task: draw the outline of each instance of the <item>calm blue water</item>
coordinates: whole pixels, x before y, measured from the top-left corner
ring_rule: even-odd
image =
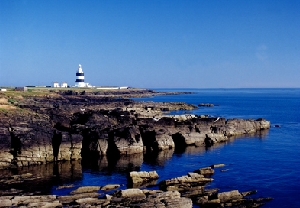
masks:
[[[203,107],[186,113],[201,114],[231,118],[265,118],[270,121],[273,127],[276,123],[280,128],[272,128],[263,134],[250,137],[238,138],[227,143],[216,146],[206,150],[202,148],[188,147],[185,152],[177,153],[170,151],[154,156],[143,156],[139,158],[124,158],[111,164],[107,164],[106,160],[98,161],[98,165],[84,167],[82,180],[74,182],[75,186],[86,185],[104,185],[110,183],[120,183],[126,189],[126,175],[131,169],[145,171],[156,170],[160,177],[159,181],[170,178],[185,175],[189,172],[199,168],[218,163],[224,163],[227,167],[217,169],[213,177],[215,180],[208,187],[219,187],[221,192],[236,189],[242,191],[255,190],[259,191],[253,197],[271,197],[275,199],[267,203],[264,207],[300,207],[299,198],[300,192],[300,89],[170,89],[154,89],[158,91],[186,91],[193,92],[193,94],[170,96],[160,96],[149,98],[135,99],[147,101],[164,101],[185,102],[196,105],[200,103],[211,103],[220,105],[211,108]],[[65,194],[65,191],[57,191],[54,186],[52,194]],[[225,172],[220,172],[223,168],[228,170]]]

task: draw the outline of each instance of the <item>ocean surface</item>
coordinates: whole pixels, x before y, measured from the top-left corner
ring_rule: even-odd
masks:
[[[190,92],[194,94],[186,94],[135,99],[142,101],[148,101],[185,102],[197,105],[201,103],[214,103],[215,107],[200,107],[196,110],[172,112],[174,114],[180,114],[185,113],[230,118],[264,118],[271,121],[271,129],[260,134],[235,138],[226,143],[217,145],[207,149],[200,147],[188,147],[184,150],[179,152],[172,150],[153,155],[142,155],[117,159],[113,161],[104,159],[94,161],[90,160],[82,162],[82,175],[80,179],[69,180],[68,183],[75,184],[74,188],[57,190],[58,185],[67,185],[65,181],[60,180],[60,184],[54,183],[51,189],[52,194],[64,195],[80,185],[105,185],[111,183],[122,184],[121,188],[126,188],[127,181],[126,176],[130,170],[149,171],[156,170],[160,177],[158,181],[184,175],[197,169],[219,163],[223,163],[227,166],[215,170],[214,181],[206,186],[210,188],[219,188],[220,192],[237,189],[241,191],[257,190],[257,194],[252,197],[270,197],[275,198],[263,207],[300,207],[300,165],[300,89],[153,89],[157,91],[175,91]],[[220,171],[226,169],[225,173]]]

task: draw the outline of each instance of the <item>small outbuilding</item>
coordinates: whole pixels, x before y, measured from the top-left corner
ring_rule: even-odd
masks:
[[[53,85],[54,89],[55,88],[61,87],[60,86],[58,82],[54,82]]]
[[[67,88],[68,86],[69,85],[65,82],[62,82],[61,87],[63,88]]]

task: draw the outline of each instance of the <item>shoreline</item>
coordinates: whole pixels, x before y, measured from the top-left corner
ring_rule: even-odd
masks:
[[[144,92],[138,95],[128,94],[98,95],[72,92],[59,94],[29,95],[24,96],[20,93],[15,97],[7,95],[5,105],[16,107],[11,111],[0,111],[0,118],[2,122],[0,135],[7,142],[5,150],[5,143],[0,144],[3,151],[1,158],[6,158],[3,162],[7,164],[6,168],[24,167],[34,165],[50,163],[55,159],[53,154],[53,130],[60,132],[62,136],[57,157],[58,161],[69,160],[80,160],[83,156],[96,153],[99,155],[104,156],[113,152],[122,155],[131,155],[143,153],[149,151],[162,151],[190,145],[209,147],[226,141],[235,135],[241,135],[255,132],[270,128],[270,122],[263,119],[253,120],[214,118],[202,118],[198,116],[184,115],[173,117],[164,116],[168,112],[174,110],[185,110],[197,108],[197,106],[190,105],[183,103],[175,103],[165,102],[161,103],[132,101],[126,96],[146,96]],[[8,143],[13,135],[21,144],[21,149],[13,144]],[[36,151],[37,144],[42,144],[46,151]],[[10,126],[14,128],[14,132],[10,132],[6,129]],[[89,148],[93,145],[97,148]],[[151,95],[156,94],[151,91]],[[5,101],[2,96],[1,101]],[[8,145],[12,145],[13,150]]]
[[[121,188],[121,184],[108,184],[101,186],[83,186],[75,187],[72,185],[63,185],[56,188],[70,190],[64,195],[60,196],[56,195],[34,194],[23,194],[15,190],[8,191],[0,196],[1,207],[17,207],[22,206],[33,207],[81,207],[94,206],[109,207],[113,206],[122,207],[152,207],[156,206],[163,207],[174,207],[191,208],[195,206],[207,207],[241,207],[245,206],[250,207],[258,207],[273,199],[269,197],[261,197],[257,198],[251,197],[258,191],[252,190],[241,192],[234,190],[223,192],[219,192],[219,188],[206,188],[206,184],[214,180],[212,176],[215,170],[227,166],[224,164],[215,164],[208,167],[200,168],[183,176],[160,181],[157,189],[146,189],[145,184],[157,184],[157,180],[159,176],[156,171],[146,172],[139,172],[133,171],[128,174],[128,181],[134,182],[132,188]],[[31,176],[27,174],[27,179]],[[10,194],[15,193],[14,196]]]

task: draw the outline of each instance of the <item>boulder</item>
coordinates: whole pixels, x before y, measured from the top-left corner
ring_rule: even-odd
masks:
[[[186,190],[190,190],[194,188],[191,188],[197,186],[202,186],[214,180],[211,178],[205,178],[197,175],[197,177],[194,177],[194,175],[187,175],[185,176],[177,177],[172,179],[164,180],[159,183],[160,189],[165,190],[177,190],[181,191]]]
[[[219,199],[221,203],[229,202],[229,201],[241,199],[243,198],[242,194],[240,194],[238,190],[233,190],[231,191],[219,193],[217,194],[217,198]]]
[[[119,198],[137,197],[139,197],[146,198],[146,197],[142,190],[134,188],[130,189],[122,190],[116,192],[114,195],[115,196]]]
[[[205,176],[210,176],[214,174],[214,169],[213,169],[210,167],[206,167],[204,168],[200,168],[199,170],[195,170],[195,172]]]
[[[217,168],[224,167],[226,165],[224,164],[214,164],[209,167],[213,168]]]
[[[133,187],[138,187],[140,185],[151,182],[152,181],[156,182],[156,181],[159,177],[156,171],[152,171],[148,172],[144,171],[140,172],[133,171],[129,173],[130,182],[135,186]]]

